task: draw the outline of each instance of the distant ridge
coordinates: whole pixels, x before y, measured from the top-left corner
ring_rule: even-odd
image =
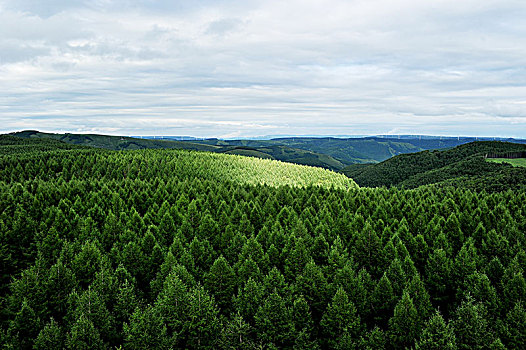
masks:
[[[247,156],[266,159],[274,159],[295,164],[314,166],[332,170],[339,170],[347,165],[330,156],[303,149],[295,148],[284,145],[269,144],[265,144],[261,146],[256,146],[241,144],[233,144],[223,143],[216,139],[197,141],[180,141],[164,139],[160,139],[136,138],[124,136],[115,136],[92,134],[75,134],[67,133],[63,134],[49,133],[45,133],[34,130],[23,131],[11,133],[10,135],[25,138],[44,138],[58,140],[69,144],[116,150],[157,149],[180,149],[242,155]]]
[[[433,184],[443,186],[449,185],[480,190],[497,191],[526,186],[526,168],[514,167],[510,164],[499,164],[487,161],[486,157],[491,154],[522,154],[526,149],[526,145],[499,141],[478,141],[458,146],[452,149],[437,151],[425,151],[417,153],[400,155],[377,164],[365,165],[350,165],[341,171],[353,179],[361,186],[374,187],[384,186],[389,187],[394,186],[398,187],[415,188],[420,186]]]

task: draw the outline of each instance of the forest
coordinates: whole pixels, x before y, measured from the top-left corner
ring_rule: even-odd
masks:
[[[373,187],[380,186],[408,188],[414,188],[425,185],[432,185],[442,187],[453,187],[467,188],[480,191],[498,192],[510,189],[523,189],[526,185],[526,167],[514,167],[508,162],[521,162],[526,158],[516,158],[499,164],[491,159],[491,155],[516,156],[523,156],[526,152],[526,145],[517,143],[487,141],[464,144],[448,150],[434,150],[396,156],[378,164],[359,164],[348,166],[341,171],[353,179],[361,186],[368,186]]]
[[[0,341],[4,349],[483,349],[526,349],[526,244],[526,192],[523,187],[493,191],[457,186],[421,186],[415,189],[359,187],[347,177],[328,170],[247,157],[183,150],[114,151],[70,145],[54,140],[35,140],[0,136]]]

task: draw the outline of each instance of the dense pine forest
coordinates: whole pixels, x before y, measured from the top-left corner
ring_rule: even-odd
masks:
[[[361,186],[377,187],[375,186],[414,188],[425,185],[450,186],[495,192],[504,191],[508,189],[523,189],[526,185],[526,167],[516,167],[506,162],[491,162],[490,156],[496,157],[500,154],[504,157],[516,153],[522,157],[526,152],[526,145],[517,143],[485,141],[466,144],[447,150],[438,150],[399,155],[378,164],[359,164],[346,167],[342,172],[353,179]],[[525,158],[519,158],[513,161],[521,161]]]
[[[447,186],[422,186],[415,189],[359,188],[351,179],[327,170],[246,157],[180,150],[113,151],[74,146],[51,140],[31,140],[5,136],[0,138],[0,342],[5,349],[451,349],[526,349],[526,205],[525,188],[493,191]]]

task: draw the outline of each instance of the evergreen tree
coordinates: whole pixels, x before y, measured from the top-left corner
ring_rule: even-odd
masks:
[[[77,350],[92,350],[107,349],[107,346],[103,342],[101,338],[98,330],[93,324],[85,315],[81,315],[75,322],[72,326],[70,331],[67,336],[66,345],[66,349]]]
[[[445,251],[442,249],[435,249],[432,253],[427,262],[425,270],[425,280],[431,299],[435,305],[446,308],[448,304],[450,285],[450,276],[451,272],[450,261],[447,256]]]
[[[236,277],[234,272],[224,257],[222,256],[216,259],[205,279],[205,288],[213,294],[219,308],[225,313],[229,313],[232,304],[232,300],[236,285]]]
[[[185,330],[186,324],[188,322],[190,295],[186,286],[175,273],[171,272],[165,280],[163,289],[157,299],[156,305],[155,305],[167,326],[168,334],[177,340],[182,332]]]
[[[219,339],[219,332],[220,326],[218,316],[219,311],[215,303],[214,298],[209,295],[202,286],[196,286],[190,293],[188,316],[185,326],[185,334],[187,338],[187,345],[191,348],[213,349],[216,345]]]
[[[390,338],[396,349],[397,348],[403,348],[412,347],[421,329],[420,318],[411,298],[407,292],[404,292],[402,297],[395,307],[393,316],[389,321],[389,330]]]
[[[444,320],[441,314],[437,311],[427,322],[415,346],[415,350],[455,350],[457,349],[455,336],[450,326]]]
[[[264,301],[262,305],[258,309],[255,316],[255,323],[258,336],[267,346],[284,347],[291,346],[294,326],[292,322],[291,311],[281,296],[277,292],[272,292]]]
[[[8,338],[13,348],[18,349],[32,349],[34,339],[38,334],[40,330],[40,320],[33,309],[28,303],[27,300],[24,300],[19,311],[15,315],[14,319],[10,322],[8,330]]]
[[[508,310],[513,308],[516,302],[522,301],[526,300],[526,281],[524,278],[522,273],[516,273],[509,279],[503,281],[504,285],[503,295],[504,307]]]
[[[419,318],[422,324],[429,317],[431,316],[432,306],[430,300],[430,296],[425,288],[424,284],[420,278],[420,275],[416,274],[409,283],[406,290],[413,301],[413,303],[418,312]]]
[[[374,319],[379,325],[383,326],[387,325],[387,322],[392,312],[395,300],[392,286],[390,281],[388,277],[384,274],[375,287],[371,296],[371,301]]]
[[[239,293],[235,300],[236,309],[239,311],[245,321],[246,320],[249,324],[253,324],[253,318],[263,301],[264,291],[264,287],[253,279],[249,278],[245,284],[243,288],[240,288]]]
[[[169,349],[169,341],[166,328],[158,309],[149,305],[143,310],[137,308],[131,317],[129,325],[124,323],[125,345],[127,349]]]
[[[360,348],[368,350],[377,350],[375,349],[381,350],[386,348],[387,338],[385,333],[381,328],[375,327],[366,333],[365,336],[360,339]]]
[[[459,349],[484,349],[487,345],[492,343],[493,339],[491,333],[489,330],[487,318],[487,311],[482,303],[476,303],[469,295],[466,300],[464,300],[455,313],[455,318],[453,322],[453,327]]]
[[[360,319],[357,314],[355,306],[350,301],[345,291],[340,287],[336,292],[324,315],[320,323],[323,333],[328,340],[329,347],[335,347],[339,338],[346,334],[354,338],[358,337],[360,330]]]
[[[227,320],[225,324],[222,329],[220,343],[220,349],[231,350],[236,349],[243,350],[254,349],[254,344],[250,336],[251,331],[251,327],[248,323],[244,321],[243,317],[238,313],[231,320]]]
[[[505,320],[506,324],[506,332],[503,338],[507,346],[511,349],[524,349],[526,346],[526,310],[521,302],[517,302],[512,310],[508,312]]]
[[[40,332],[37,337],[35,341],[34,348],[36,350],[61,349],[63,349],[65,344],[65,338],[61,328],[52,317],[50,320]]]

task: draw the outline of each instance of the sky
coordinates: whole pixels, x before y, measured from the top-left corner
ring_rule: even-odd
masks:
[[[409,134],[516,137],[526,138],[526,3],[522,0],[242,0],[136,0],[0,0],[0,133],[29,129],[52,132],[98,133],[120,135],[182,135],[231,138],[270,135],[350,135]]]

